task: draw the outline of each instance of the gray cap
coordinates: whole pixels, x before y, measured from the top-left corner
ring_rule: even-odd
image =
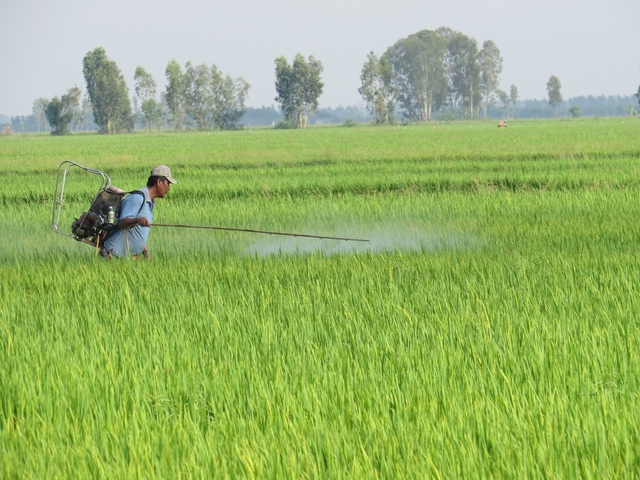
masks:
[[[151,174],[151,176],[165,177],[169,182],[173,184],[177,184],[177,181],[172,177],[170,168],[168,166],[164,165],[160,165],[152,169]]]

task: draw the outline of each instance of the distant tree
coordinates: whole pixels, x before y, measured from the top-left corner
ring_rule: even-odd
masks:
[[[453,95],[460,101],[465,116],[473,117],[481,102],[480,79],[480,66],[478,62],[478,50],[476,40],[461,33],[456,33],[450,40],[447,48],[450,60],[451,76],[451,86]]]
[[[433,31],[424,30],[397,41],[384,55],[388,60],[393,70],[393,84],[398,102],[404,111],[405,118],[415,121],[431,121],[433,110],[442,103],[443,91],[446,87],[443,64],[443,59],[447,46],[447,40]]]
[[[500,74],[503,68],[503,61],[498,48],[493,41],[488,40],[483,43],[483,47],[478,56],[478,60],[481,74],[481,79],[480,86],[483,99],[484,109],[483,117],[486,118],[488,109],[496,103],[497,99],[497,92],[500,81]]]
[[[628,112],[630,116],[636,116],[637,112],[632,104],[630,104],[625,107],[625,108]]]
[[[580,107],[578,106],[572,106],[569,110],[570,115],[571,113],[572,118],[576,118],[580,117]]]
[[[17,116],[13,117],[12,115],[11,119],[11,123],[12,131],[15,132],[24,132],[25,130],[25,117],[23,116]]]
[[[305,129],[309,116],[318,110],[318,98],[322,94],[324,85],[321,80],[321,75],[323,68],[321,62],[312,56],[308,56],[308,62],[301,54],[297,54],[291,66],[283,55],[275,60],[276,66],[276,89],[277,95],[274,100],[279,103],[286,121],[293,123],[299,129]]]
[[[160,94],[159,110],[160,112],[160,128],[169,127],[171,126],[172,118],[168,105],[166,98],[166,92],[162,91]]]
[[[38,132],[45,129],[47,120],[46,121],[45,111],[48,101],[48,99],[42,97],[37,99],[33,101],[32,111],[36,124]]]
[[[135,90],[137,96],[141,102],[141,112],[148,125],[149,131],[151,131],[153,126],[159,121],[160,115],[160,111],[159,106],[155,98],[157,85],[150,74],[144,70],[141,66],[138,66],[134,74]]]
[[[96,124],[100,127],[100,133],[108,134],[125,131],[130,131],[133,127],[133,119],[131,109],[131,105],[125,80],[115,62],[109,59],[103,48],[99,47],[87,53],[83,60],[83,72],[87,87],[87,93],[91,103]]]
[[[367,60],[363,66],[360,78],[363,85],[359,88],[359,92],[367,103],[367,108],[374,116],[374,123],[382,125],[393,123],[394,119],[395,104],[394,100],[396,91],[393,86],[393,70],[386,54],[379,58],[373,51],[367,55]]]
[[[209,126],[210,114],[213,109],[213,105],[212,82],[210,69],[206,64],[194,65],[189,60],[185,67],[186,91],[186,113],[196,125],[198,130],[206,130]]]
[[[163,116],[163,111],[171,112],[175,129],[182,130],[187,122],[199,130],[214,128],[225,130],[239,128],[238,122],[244,114],[246,101],[250,86],[242,77],[234,79],[229,75],[224,75],[214,63],[210,68],[206,63],[199,65],[193,65],[190,61],[186,63],[184,72],[174,59],[169,64],[166,71],[168,81],[167,90],[163,100],[164,104],[158,104],[158,114],[159,118]]]
[[[67,93],[61,97],[55,97],[45,106],[45,115],[52,129],[51,135],[65,135],[69,134],[69,124],[80,115],[80,108],[79,101],[81,94],[80,90],[77,86],[69,89]]]
[[[635,95],[638,100],[638,101],[640,105],[640,87],[639,85],[638,91]]]
[[[511,85],[510,92],[510,96],[511,104],[513,108],[512,118],[515,118],[515,108],[519,97],[517,88],[515,85]]]
[[[554,111],[554,117],[556,117],[556,107],[563,102],[563,98],[561,92],[561,88],[562,86],[559,78],[555,76],[551,76],[547,84],[547,88],[549,100],[549,104],[553,107]]]
[[[81,106],[82,124],[82,130],[90,130],[94,122],[94,117],[92,107],[89,99],[85,97],[82,102]]]
[[[506,119],[508,119],[509,113],[510,97],[506,92],[502,90],[498,90],[497,93],[499,97],[502,104],[502,107],[506,117]]]
[[[186,86],[187,80],[186,76],[183,72],[181,67],[176,60],[171,60],[167,66],[165,73],[168,83],[166,87],[166,101],[168,109],[172,117],[174,128],[180,131],[184,130],[186,123]]]
[[[211,66],[211,88],[213,99],[212,104],[213,108],[211,121],[213,125],[221,130],[232,130],[238,128],[237,122],[241,119],[244,114],[245,108],[245,102],[248,96],[250,85],[241,77],[234,80],[230,75],[224,75],[218,69],[215,64]]]

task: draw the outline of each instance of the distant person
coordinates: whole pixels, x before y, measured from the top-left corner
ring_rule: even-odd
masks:
[[[152,170],[146,186],[139,191],[144,195],[128,195],[122,203],[117,225],[117,230],[108,236],[101,251],[101,255],[108,258],[117,257],[124,257],[130,254],[137,257],[143,255],[150,260],[151,256],[146,245],[153,219],[153,212],[156,198],[164,198],[171,189],[171,184],[177,184],[177,181],[173,178],[169,167],[165,165],[159,165]]]
[[[506,127],[506,121],[502,120],[501,120],[498,125],[498,128],[502,128]]]

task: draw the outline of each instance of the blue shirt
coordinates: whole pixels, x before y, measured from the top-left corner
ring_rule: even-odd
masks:
[[[105,242],[105,250],[112,250],[113,255],[120,257],[124,257],[129,254],[136,255],[141,253],[145,246],[150,232],[150,228],[136,225],[126,230],[118,229],[109,236]],[[144,194],[144,198],[138,194],[129,194],[124,200],[121,205],[118,221],[128,218],[141,217],[147,218],[152,225],[153,221],[153,212],[155,201],[151,201],[149,195],[147,186],[139,190]]]

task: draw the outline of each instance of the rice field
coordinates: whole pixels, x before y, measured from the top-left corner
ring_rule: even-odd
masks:
[[[630,118],[541,122],[514,121],[506,130],[479,122],[396,127],[314,128],[303,131],[247,130],[236,132],[135,134],[114,136],[80,135],[58,138],[32,134],[0,138],[0,478],[637,478],[640,474],[640,352],[640,253],[640,121]],[[57,166],[66,159],[108,172],[114,185],[129,190],[142,187],[152,166],[166,162],[179,182],[156,206],[155,222],[221,226],[367,238],[371,244],[152,227],[149,244],[153,261],[95,259],[92,249],[49,230]],[[99,185],[91,175],[70,176],[63,226],[86,209]]]

